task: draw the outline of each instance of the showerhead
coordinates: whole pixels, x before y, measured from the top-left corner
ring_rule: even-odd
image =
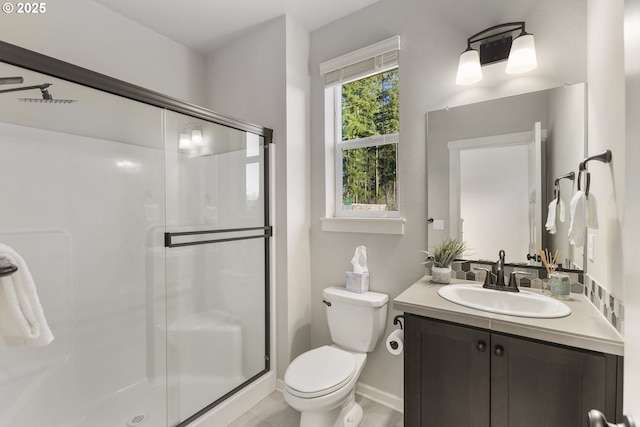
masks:
[[[52,99],[30,98],[19,98],[17,99],[21,102],[30,103],[48,103],[63,104],[67,104],[77,102],[77,100],[59,99]]]
[[[38,85],[22,87],[14,88],[10,89],[0,90],[0,93],[4,93],[22,91],[35,89],[39,89],[42,94],[42,99],[38,98],[18,98],[18,100],[22,102],[45,103],[62,103],[66,104],[76,102],[78,100],[54,99],[48,91],[47,88],[52,85],[47,83],[47,84]]]
[[[41,88],[42,98],[18,98],[18,100],[22,102],[39,103],[58,103],[65,104],[70,103],[77,102],[77,100],[60,99],[54,99],[50,94],[46,88]]]
[[[0,85],[9,84],[19,84],[23,83],[23,78],[21,77],[0,77]]]

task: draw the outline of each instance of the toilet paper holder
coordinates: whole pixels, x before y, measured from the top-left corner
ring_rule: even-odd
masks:
[[[404,320],[404,316],[402,315],[398,315],[394,317],[393,324],[396,325],[400,324],[400,329],[403,329],[403,325],[402,323]]]
[[[388,351],[393,355],[399,355],[403,352],[404,348],[404,332],[403,327],[404,315],[398,315],[394,317],[393,324],[396,325],[400,324],[400,329],[393,330],[386,340],[386,346]]]

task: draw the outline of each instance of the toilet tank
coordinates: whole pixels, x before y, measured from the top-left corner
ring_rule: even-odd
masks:
[[[327,319],[332,341],[345,349],[360,352],[371,352],[380,341],[385,330],[388,302],[389,298],[387,294],[373,292],[357,293],[348,291],[343,287],[330,287],[323,290],[323,297],[326,304]]]

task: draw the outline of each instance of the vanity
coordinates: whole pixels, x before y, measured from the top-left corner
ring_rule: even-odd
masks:
[[[405,426],[526,427],[578,427],[587,425],[587,411],[597,408],[610,420],[622,421],[622,395],[623,339],[583,294],[571,293],[571,300],[563,301],[572,310],[570,315],[557,318],[534,318],[505,315],[471,308],[445,300],[437,292],[443,285],[432,283],[429,276],[425,276],[393,300],[393,308],[405,313],[404,393],[405,409]],[[452,279],[452,285],[479,283]],[[532,288],[522,292],[541,293]]]

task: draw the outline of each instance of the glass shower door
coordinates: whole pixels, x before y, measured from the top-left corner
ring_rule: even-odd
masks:
[[[261,136],[167,111],[165,123],[167,226],[165,237],[165,256],[167,292],[167,347],[168,413],[170,425],[186,424],[268,370],[268,265],[270,228],[268,222],[267,170],[264,142]]]

